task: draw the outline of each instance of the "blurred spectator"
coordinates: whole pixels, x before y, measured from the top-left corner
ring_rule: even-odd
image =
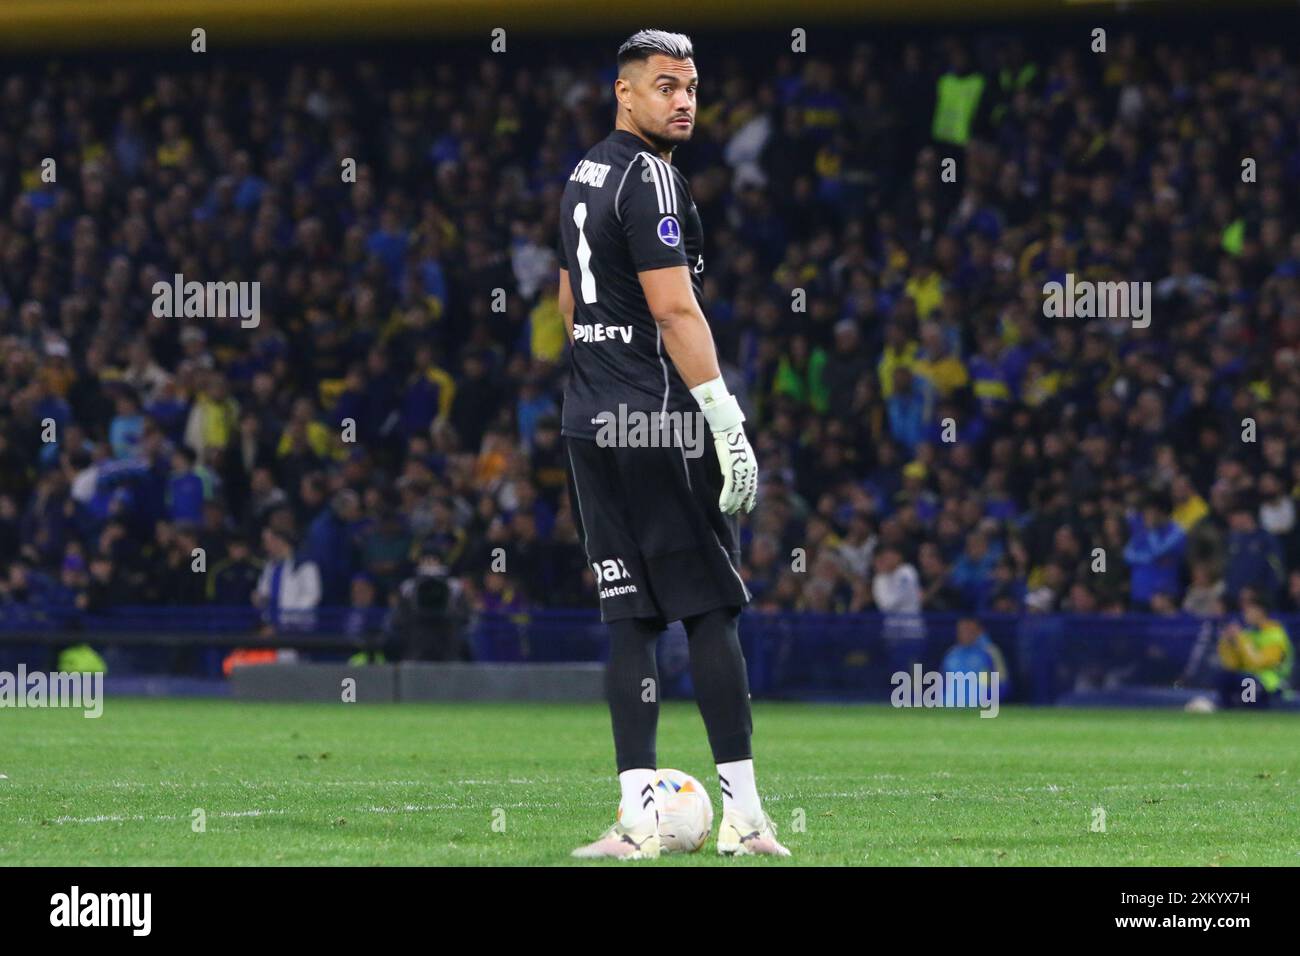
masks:
[[[891,545],[885,545],[877,551],[875,573],[872,592],[875,605],[881,612],[888,614],[915,614],[921,611],[921,592],[917,571],[912,565],[904,561],[898,549]]]
[[[1159,496],[1153,495],[1148,498],[1141,514],[1129,514],[1130,537],[1123,555],[1131,570],[1130,594],[1133,602],[1140,608],[1149,608],[1155,595],[1161,592],[1171,599],[1181,592],[1181,584],[1179,578],[1182,559],[1186,546],[1186,536],[1181,527],[1170,519],[1166,502]]]
[[[1248,593],[1240,603],[1245,627],[1230,622],[1224,629],[1218,645],[1219,660],[1223,668],[1220,680],[1220,699],[1224,707],[1250,706],[1269,707],[1275,697],[1289,688],[1289,679],[1294,661],[1294,650],[1288,634],[1279,622],[1269,616],[1263,603]]]
[[[1248,587],[1266,601],[1275,600],[1283,582],[1284,570],[1281,548],[1271,535],[1257,526],[1254,509],[1243,502],[1235,508],[1231,515],[1225,575],[1225,593],[1227,598],[1235,601]]]
[[[975,618],[963,617],[957,623],[957,641],[944,655],[939,669],[946,675],[976,674],[979,698],[967,700],[965,692],[969,685],[945,679],[945,706],[954,707],[976,706],[991,693],[991,676],[996,674],[998,678],[997,693],[1000,700],[1010,694],[1009,674],[1004,657]]]
[[[321,578],[317,565],[309,560],[299,560],[294,554],[294,542],[287,533],[272,527],[264,529],[262,539],[267,558],[252,599],[255,605],[263,610],[265,623],[273,630],[290,630],[308,628],[314,623],[314,612],[321,599]]]
[[[209,568],[207,595],[209,602],[220,606],[233,607],[247,606],[252,600],[262,575],[262,564],[254,557],[248,541],[241,536],[230,539],[226,557]]]
[[[1198,617],[1220,617],[1225,611],[1224,601],[1225,585],[1223,580],[1215,575],[1212,565],[1207,562],[1198,562],[1192,565],[1191,581],[1186,591],[1182,605],[1182,611]]]
[[[115,457],[121,459],[132,457],[137,453],[144,426],[144,418],[140,413],[138,400],[133,392],[125,388],[118,391],[114,402],[116,413],[111,422],[109,430],[109,441]]]
[[[915,378],[911,369],[904,367],[895,368],[893,389],[887,403],[888,422],[892,437],[911,453],[923,438],[926,427],[930,419],[931,397],[928,384]]]
[[[965,550],[952,569],[949,579],[962,595],[962,607],[986,608],[993,583],[993,573],[998,557],[990,548],[986,537],[981,531],[973,531],[967,537]]]
[[[323,603],[330,606],[341,605],[345,599],[358,564],[358,557],[354,534],[362,522],[361,500],[353,489],[345,488],[335,493],[328,506],[322,509],[309,524],[303,547],[303,557],[312,562],[320,569]]]
[[[374,580],[364,573],[359,573],[351,578],[349,589],[349,609],[344,621],[343,630],[358,645],[364,648],[360,659],[354,657],[352,661],[381,662],[386,659],[380,649],[381,639],[384,632],[384,610],[377,605],[378,592]]]
[[[203,506],[206,494],[203,480],[194,471],[196,456],[193,450],[187,447],[179,446],[173,452],[171,462],[172,476],[169,480],[167,498],[168,516],[174,522],[181,521],[199,523],[203,517]]]

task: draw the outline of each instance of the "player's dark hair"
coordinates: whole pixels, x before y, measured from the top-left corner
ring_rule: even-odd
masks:
[[[676,59],[693,59],[694,55],[692,41],[686,35],[653,29],[645,29],[634,34],[623,43],[618,52],[617,63],[620,73],[625,64],[636,61],[644,61],[653,55],[660,54]]]

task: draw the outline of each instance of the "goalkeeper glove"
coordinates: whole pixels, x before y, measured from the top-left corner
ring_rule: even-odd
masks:
[[[729,515],[738,512],[742,506],[746,512],[751,512],[756,501],[758,480],[756,457],[743,429],[744,415],[735,397],[728,392],[722,378],[719,377],[689,390],[699,405],[712,433],[724,482],[719,501],[720,511]]]

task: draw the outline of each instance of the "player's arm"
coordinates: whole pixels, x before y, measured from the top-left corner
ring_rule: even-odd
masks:
[[[558,306],[563,316],[568,339],[571,345],[573,344],[573,333],[574,311],[575,305],[567,269],[561,268],[559,272]]]
[[[735,397],[729,393],[721,376],[711,331],[695,297],[687,265],[681,265],[638,272],[648,307],[659,329],[665,350],[698,403],[713,434],[724,482],[719,501],[720,510],[725,514],[752,510],[757,497],[757,462],[743,428],[744,416]]]
[[[680,216],[686,198],[667,163],[642,153],[628,170],[615,197],[615,211],[625,235],[629,257],[638,275],[647,306],[659,330],[665,350],[698,403],[713,435],[724,482],[718,505],[724,514],[752,510],[757,494],[757,462],[743,429],[744,416],[735,398],[727,390],[720,373],[711,333],[693,291],[683,240],[684,233]]]
[[[676,176],[666,163],[642,152],[632,163],[619,187],[615,200],[615,211],[625,235],[629,256],[638,277],[648,309],[658,326],[664,347],[686,385],[692,389],[721,378],[712,336],[693,290],[680,215],[689,199],[678,187]]]
[[[695,297],[688,268],[684,265],[639,272],[639,278],[649,309],[659,328],[665,349],[689,389],[721,377],[711,331]]]

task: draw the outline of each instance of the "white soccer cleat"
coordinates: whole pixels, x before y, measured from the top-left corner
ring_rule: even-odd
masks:
[[[640,859],[656,859],[660,854],[660,842],[656,817],[651,817],[645,828],[627,829],[620,823],[616,823],[597,840],[590,844],[574,850],[571,855],[576,858],[589,859],[601,858]]]
[[[725,856],[766,855],[789,857],[792,853],[777,840],[775,823],[765,814],[759,822],[745,820],[735,809],[729,809],[724,812],[718,835],[718,853]]]

